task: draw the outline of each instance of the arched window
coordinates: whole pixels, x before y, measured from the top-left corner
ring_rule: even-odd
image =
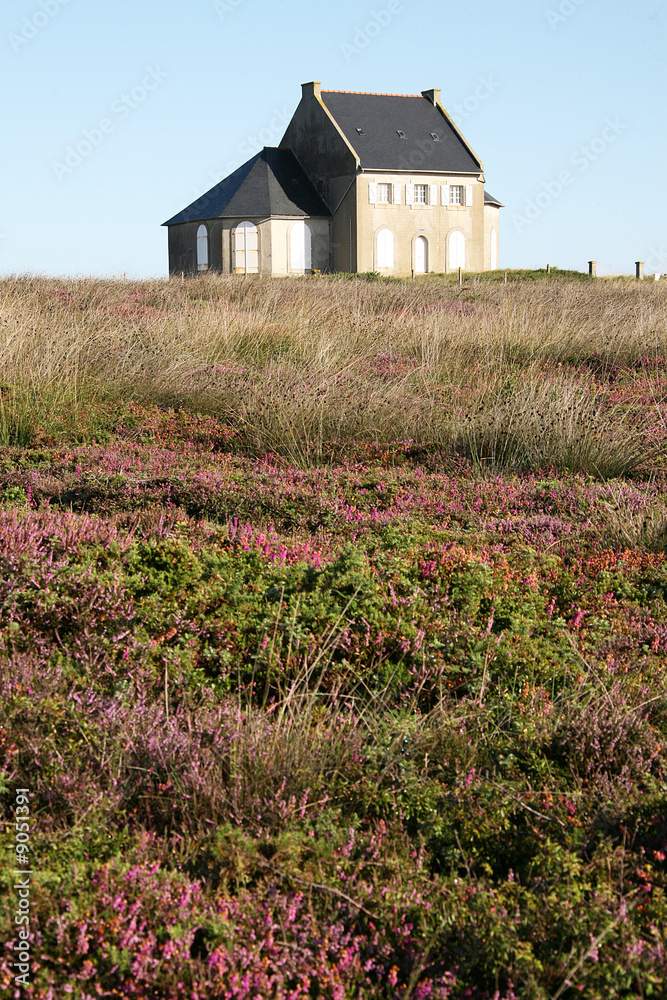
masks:
[[[498,236],[496,230],[492,228],[491,233],[491,269],[494,270],[498,268]]]
[[[203,271],[208,270],[209,264],[209,240],[207,227],[203,224],[199,226],[197,233],[197,267],[198,271]]]
[[[394,269],[394,236],[390,229],[382,228],[377,235],[377,242],[376,265],[379,268],[383,268]]]
[[[247,220],[237,226],[234,230],[234,271],[239,274],[252,273],[259,273],[258,231],[256,226]]]
[[[449,241],[449,269],[454,270],[460,267],[464,269],[466,265],[465,259],[466,255],[465,237],[461,231],[454,231],[450,234]]]
[[[428,270],[428,244],[426,238],[419,235],[415,241],[414,262],[414,269],[416,273],[426,273]]]
[[[303,221],[298,221],[292,228],[290,234],[290,269],[296,271],[300,271],[312,269],[312,233],[309,225]]]

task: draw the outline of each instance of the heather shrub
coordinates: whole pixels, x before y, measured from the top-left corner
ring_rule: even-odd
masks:
[[[663,996],[667,980],[665,933],[667,559],[664,543],[664,289],[619,282],[574,282],[562,274],[528,284],[468,278],[462,290],[448,276],[408,282],[358,278],[268,282],[219,279],[140,284],[25,280],[3,283],[0,496],[0,807],[10,847],[16,788],[30,788],[32,862],[30,1000],[108,996],[146,1000],[237,997],[527,1000]],[[2,867],[0,984],[19,1000],[13,967],[15,875]]]

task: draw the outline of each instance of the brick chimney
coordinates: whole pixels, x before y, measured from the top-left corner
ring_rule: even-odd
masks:
[[[429,100],[435,105],[441,103],[441,89],[431,89],[429,90],[422,91],[422,95]]]

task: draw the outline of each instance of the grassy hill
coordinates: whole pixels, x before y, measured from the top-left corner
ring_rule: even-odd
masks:
[[[0,282],[0,801],[6,826],[0,982],[12,996],[17,935],[14,860],[30,857],[30,972],[23,996],[154,1000],[412,998],[492,1000],[664,996],[667,986],[665,946],[667,822],[667,502],[665,498],[667,391],[667,288],[660,283],[576,280],[555,272],[537,278],[391,281],[333,277],[283,281],[219,278],[143,283],[19,279]],[[17,852],[16,789],[29,789],[29,854]]]

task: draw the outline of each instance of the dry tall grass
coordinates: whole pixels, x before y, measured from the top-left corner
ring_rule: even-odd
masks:
[[[390,283],[335,278],[280,280],[209,276],[193,280],[137,283],[16,278],[0,282],[0,434],[4,443],[25,443],[56,432],[58,419],[75,428],[91,422],[95,409],[120,399],[191,409],[218,416],[238,428],[240,445],[251,453],[278,452],[301,464],[316,461],[358,442],[403,440],[462,451],[482,468],[567,468],[607,477],[629,473],[661,451],[667,357],[667,284],[606,281],[579,283],[563,281],[492,283],[472,277],[462,290],[442,278]],[[620,380],[641,382],[633,404],[613,392]]]

